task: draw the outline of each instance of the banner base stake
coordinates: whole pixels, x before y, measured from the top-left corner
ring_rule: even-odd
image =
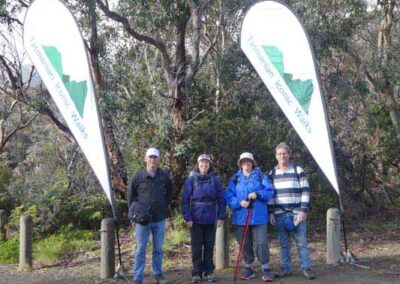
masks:
[[[346,263],[355,264],[358,259],[357,258],[349,249],[346,252],[342,253],[341,252],[341,257],[339,261],[339,263]]]
[[[125,281],[129,283],[129,281],[127,277],[125,275],[125,270],[122,264],[119,264],[117,268],[116,272],[113,278],[115,280],[121,279],[121,278],[125,280]]]

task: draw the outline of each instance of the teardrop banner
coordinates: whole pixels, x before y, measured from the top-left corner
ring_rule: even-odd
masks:
[[[25,49],[61,113],[98,179],[110,203],[114,213],[113,197],[107,157],[94,86],[86,49],[80,31],[74,18],[66,6],[57,0],[35,0],[29,7],[24,20],[23,40]]]
[[[284,4],[277,1],[264,1],[256,4],[250,8],[245,17],[241,33],[241,47],[274,98],[304,143],[338,195],[341,207],[340,193],[337,178],[337,172],[326,111],[322,95],[319,77],[312,48],[305,30],[296,15]]]

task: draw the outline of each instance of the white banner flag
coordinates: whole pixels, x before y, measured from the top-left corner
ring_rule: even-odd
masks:
[[[87,54],[82,37],[76,22],[66,6],[57,0],[35,0],[30,6],[25,16],[23,38],[25,48],[27,52],[74,136],[99,180],[104,191],[113,207],[113,202],[107,158],[105,150],[98,110],[96,102],[94,86]]]
[[[256,4],[249,10],[244,20],[241,33],[241,47],[275,99],[324,173],[335,190],[340,195],[337,179],[336,166],[333,153],[325,108],[323,103],[319,78],[316,70],[313,53],[306,33],[302,25],[290,9],[285,5],[276,1],[265,1]]]

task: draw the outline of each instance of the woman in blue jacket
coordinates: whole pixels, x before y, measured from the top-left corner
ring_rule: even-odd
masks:
[[[216,225],[221,226],[225,217],[225,209],[224,190],[218,177],[212,173],[211,159],[210,155],[202,154],[198,158],[195,172],[187,178],[184,187],[182,202],[182,212],[188,228],[190,228],[191,236],[192,262],[193,262],[192,283],[200,283],[203,272],[208,283],[216,280],[214,276],[215,266],[213,262],[213,253],[215,241]]]
[[[268,219],[268,212],[267,201],[273,197],[273,190],[270,182],[267,176],[262,173],[259,168],[256,167],[256,163],[251,153],[246,152],[241,154],[238,163],[239,169],[230,180],[225,196],[227,204],[232,208],[233,212],[232,222],[235,229],[235,237],[239,245],[243,238],[244,231],[248,210],[249,200],[253,199],[253,212],[251,217],[249,230],[245,242],[243,252],[243,256],[245,263],[245,270],[239,279],[246,280],[255,279],[255,272],[252,267],[254,260],[254,248],[258,259],[262,265],[264,282],[271,282],[269,262],[269,253],[267,233]],[[255,245],[253,250],[253,240]]]

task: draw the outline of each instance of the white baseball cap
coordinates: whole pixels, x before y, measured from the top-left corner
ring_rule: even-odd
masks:
[[[149,148],[148,150],[147,148],[146,155],[144,156],[148,157],[150,156],[154,156],[159,157],[159,150],[155,148]]]
[[[241,154],[239,159],[238,161],[238,165],[240,168],[240,163],[242,159],[249,159],[253,162],[254,168],[256,165],[256,163],[254,159],[253,154],[248,152],[245,152]]]

